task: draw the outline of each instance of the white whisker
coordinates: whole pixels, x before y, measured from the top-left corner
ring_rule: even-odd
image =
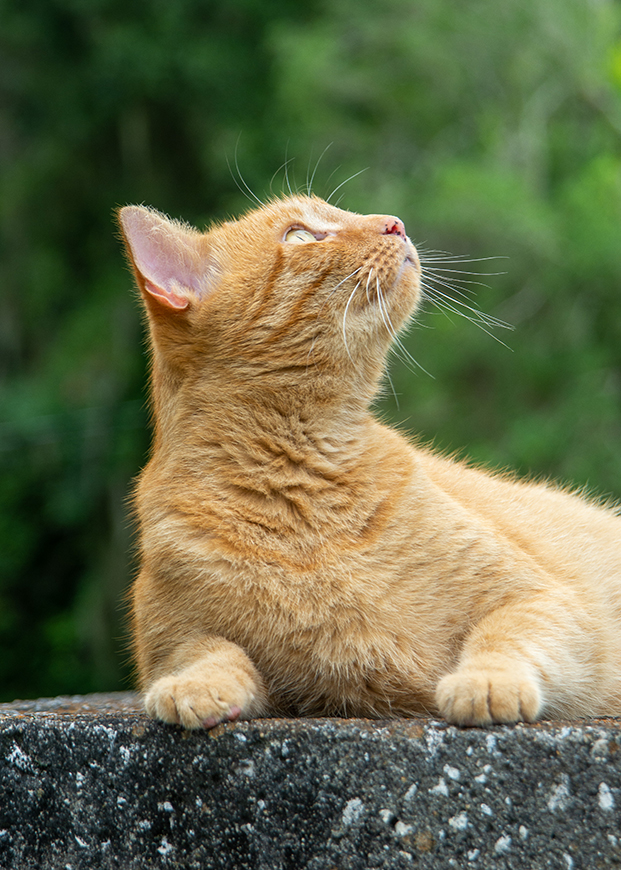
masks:
[[[307,170],[307,182],[306,191],[309,198],[312,194],[312,191],[314,180],[320,164],[323,158],[332,145],[334,143],[329,143],[324,149],[318,159],[309,180]],[[310,161],[309,163],[309,170],[310,168]]]
[[[363,173],[369,169],[367,167],[350,176],[338,185],[326,199],[325,201],[329,203],[332,198],[336,193],[339,190],[346,184]]]
[[[333,296],[337,289],[361,271],[362,267],[358,267],[358,268],[344,278],[335,285],[330,292],[329,297]],[[327,303],[329,299],[326,299],[323,304],[318,314],[320,314]]]
[[[445,288],[454,293],[459,291],[453,285],[435,278],[428,279],[424,275],[421,285],[427,298],[441,306],[445,306],[455,313],[460,314],[475,323],[484,324],[490,328],[497,328],[512,329],[511,325],[475,308],[460,300],[448,295],[438,288],[435,284]]]
[[[314,350],[316,339],[314,337],[310,347],[307,355],[306,366],[307,373],[310,366],[310,357]]]
[[[431,262],[438,263],[451,263],[455,264],[462,263],[466,264],[471,263],[487,262],[500,260],[509,258],[505,256],[499,255],[487,257],[471,257],[468,255],[456,255],[449,252],[438,250],[425,249],[417,244],[417,250],[423,265]]]
[[[396,406],[398,411],[400,411],[400,402],[391,377],[388,368],[385,372],[385,377],[389,384],[391,392],[395,401]]]
[[[469,299],[477,292],[473,289],[475,286],[489,289],[489,285],[480,282],[468,281],[464,279],[452,279],[436,273],[432,270],[424,269],[424,277],[432,283],[437,282],[442,286],[446,286],[463,298]]]
[[[289,164],[293,162],[293,158],[288,158],[287,154],[289,142],[287,144],[285,155],[284,170],[284,175],[288,190],[290,195],[293,196],[293,190],[290,182],[289,175]]]
[[[422,281],[421,286],[422,296],[433,304],[441,311],[446,314],[447,311],[467,319],[500,344],[510,350],[509,346],[494,334],[491,329],[499,327],[513,329],[510,325],[496,319],[476,309],[471,308],[453,300],[434,288],[428,287]],[[457,304],[473,312],[473,316],[456,307]]]
[[[498,276],[506,274],[506,272],[485,272],[485,273],[462,270],[442,268],[429,268],[425,262],[423,266],[425,272],[444,275],[445,273],[483,277],[492,276]],[[478,284],[482,284],[482,286],[488,286],[479,282],[471,281],[467,279],[456,279],[467,283]]]
[[[347,353],[351,361],[354,362],[349,350],[346,334],[346,321],[349,307],[353,299],[356,292],[360,286],[361,282],[359,281],[355,286],[351,294],[350,295],[343,314],[342,331],[344,341]]]
[[[369,295],[369,283],[370,285],[371,276],[373,272],[373,267],[371,267],[367,278],[366,287],[366,294],[367,302],[371,305],[371,301]]]
[[[242,175],[238,161],[238,149],[241,133],[240,133],[237,140],[234,153],[235,169],[237,176],[235,176],[227,154],[226,157],[227,165],[232,178],[241,193],[251,201],[255,202],[260,206],[264,206],[264,202],[255,194],[246,182]]]
[[[410,371],[420,370],[425,374],[433,378],[433,376],[415,359],[402,342],[389,316],[385,300],[380,286],[379,279],[376,279],[377,298],[383,322],[392,338],[394,345],[401,355],[402,360]],[[414,369],[410,368],[414,365]]]
[[[285,171],[285,175],[288,185],[288,164],[293,162],[295,158],[288,158],[283,162],[273,174],[270,180],[270,189],[273,193],[273,188],[274,182],[278,174],[283,170]],[[290,193],[292,192],[289,184],[289,189]]]

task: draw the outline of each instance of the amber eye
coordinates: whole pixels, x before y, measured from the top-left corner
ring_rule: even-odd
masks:
[[[295,243],[302,243],[315,242],[317,237],[307,230],[297,227],[299,228],[293,228],[287,231],[284,238],[284,242]]]

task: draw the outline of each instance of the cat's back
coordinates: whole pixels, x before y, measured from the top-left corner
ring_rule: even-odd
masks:
[[[518,480],[514,475],[489,472],[426,450],[420,450],[418,454],[420,465],[430,480],[470,512],[483,518],[498,534],[503,536],[519,549],[529,554],[553,576],[586,587],[592,594],[609,587],[621,596],[621,518],[618,504],[607,504],[546,482]]]

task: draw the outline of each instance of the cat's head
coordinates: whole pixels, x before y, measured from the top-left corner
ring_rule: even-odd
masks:
[[[254,391],[308,389],[321,382],[323,390],[346,392],[345,383],[370,398],[375,391],[391,341],[413,312],[419,300],[420,264],[402,223],[394,216],[354,214],[334,207],[315,197],[295,196],[273,201],[235,221],[223,223],[202,233],[146,207],[130,206],[120,210],[120,222],[137,280],[148,313],[154,350],[154,366],[168,366],[180,376],[225,379],[238,389],[246,382]]]

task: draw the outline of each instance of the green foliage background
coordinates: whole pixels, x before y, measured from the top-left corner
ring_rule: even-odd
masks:
[[[515,326],[515,332],[495,331],[508,348],[465,319],[426,308],[404,341],[428,375],[394,361],[391,389],[379,403],[380,413],[424,439],[483,461],[621,496],[621,7],[618,0],[382,0],[238,0],[234,3],[187,0],[0,0],[0,698],[114,689],[128,684],[122,600],[133,569],[126,495],[148,449],[143,331],[111,216],[116,205],[141,201],[201,225],[249,207],[235,181],[237,161],[246,183],[260,196],[286,188],[285,159],[290,185],[303,185],[327,145],[313,187],[322,196],[364,168],[341,188],[343,208],[398,214],[421,247],[494,260],[446,267],[504,273],[479,280],[476,305]]]

